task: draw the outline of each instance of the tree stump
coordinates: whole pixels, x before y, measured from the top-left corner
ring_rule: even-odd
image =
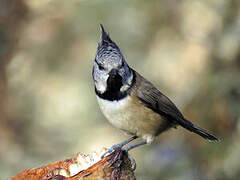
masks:
[[[130,161],[126,152],[119,149],[113,152],[109,155],[101,159],[101,155],[97,155],[96,153],[92,153],[92,155],[85,155],[77,154],[75,157],[43,166],[39,168],[35,168],[27,170],[24,170],[15,176],[8,180],[38,180],[42,179],[51,180],[135,180],[134,172],[133,171],[131,161]]]

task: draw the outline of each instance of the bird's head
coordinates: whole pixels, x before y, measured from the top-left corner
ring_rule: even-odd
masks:
[[[94,63],[93,70],[93,76],[95,84],[96,90],[101,93],[103,93],[107,91],[107,90],[116,91],[124,91],[128,88],[131,83],[133,77],[132,72],[125,60],[124,57],[121,52],[119,47],[117,46],[115,42],[112,41],[109,35],[104,29],[102,25],[100,25],[101,33],[101,39],[98,45],[97,51]]]

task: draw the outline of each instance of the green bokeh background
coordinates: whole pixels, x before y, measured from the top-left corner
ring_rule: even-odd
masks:
[[[91,75],[92,67],[100,34],[99,24],[102,23],[113,39],[120,47],[129,65],[155,84],[160,90],[174,101],[188,119],[210,131],[222,139],[221,143],[210,143],[197,136],[180,128],[171,130],[159,136],[154,144],[131,151],[131,155],[137,160],[136,176],[138,180],[156,180],[160,179],[169,180],[237,180],[240,176],[240,59],[240,0],[169,0],[138,0],[129,1],[97,0],[26,0],[22,1],[26,7],[27,15],[17,32],[19,39],[13,55],[6,67],[6,75],[4,87],[7,91],[3,100],[4,111],[5,115],[0,116],[0,165],[1,179],[9,178],[22,170],[40,166],[49,163],[74,156],[77,152],[88,153],[110,146],[127,138],[124,134],[112,127],[105,119],[99,109],[95,96],[93,83]],[[0,40],[0,46],[4,47],[5,42]],[[8,35],[4,34],[0,34],[3,38]],[[13,1],[5,1],[5,5]]]

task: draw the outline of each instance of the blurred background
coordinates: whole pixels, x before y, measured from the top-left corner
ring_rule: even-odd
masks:
[[[230,180],[239,179],[240,175],[240,27],[240,0],[173,0],[169,1],[161,0],[138,1],[84,0],[0,0],[0,165],[1,179],[9,178],[22,170],[41,166],[55,161],[72,157],[78,152],[87,153],[100,150],[104,147],[108,147],[127,138],[124,134],[112,127],[105,119],[99,109],[95,96],[91,72],[97,46],[100,36],[99,24],[102,23],[113,39],[120,47],[129,65],[154,83],[160,90],[174,101],[188,119],[210,131],[222,139],[221,143],[210,143],[197,136],[180,128],[171,130],[159,136],[153,145],[139,148],[130,152],[137,162],[136,176],[138,180],[204,180],[208,179],[215,180]]]

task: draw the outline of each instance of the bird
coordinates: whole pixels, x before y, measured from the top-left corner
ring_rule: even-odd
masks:
[[[101,34],[101,38],[98,44],[97,50],[93,66],[92,74],[94,82],[96,96],[100,108],[106,119],[115,127],[132,136],[126,140],[111,147],[106,153],[110,153],[120,147],[127,151],[145,144],[150,144],[154,141],[155,137],[168,130],[180,126],[191,132],[199,135],[203,138],[210,141],[220,141],[217,137],[186,119],[174,103],[166,96],[162,93],[150,82],[128,65],[118,45],[111,39],[109,34],[105,30],[102,24],[100,24]],[[123,148],[126,145],[137,138],[141,138],[141,141],[135,144]]]

